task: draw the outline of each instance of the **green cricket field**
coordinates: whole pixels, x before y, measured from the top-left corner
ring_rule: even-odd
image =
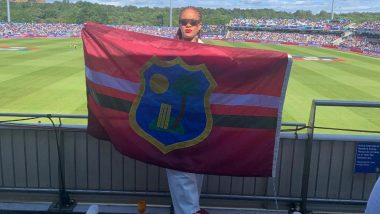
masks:
[[[33,113],[56,114],[87,114],[85,78],[83,53],[81,40],[76,38],[65,39],[28,38],[30,39],[0,39],[0,113]],[[209,44],[222,45],[234,47],[253,48],[282,51],[294,56],[311,57],[334,57],[338,61],[311,60],[294,60],[287,91],[283,113],[283,122],[291,122],[308,123],[310,108],[313,99],[324,100],[347,100],[380,102],[380,58],[368,56],[331,49],[308,47],[238,42],[212,41],[205,41]],[[380,131],[380,108],[318,107],[316,118],[316,126],[335,127],[353,129],[375,130]],[[85,120],[80,121],[74,120],[65,120],[64,123],[73,123],[86,124]],[[333,132],[320,129],[319,133],[331,133]],[[10,118],[0,117],[0,121]]]

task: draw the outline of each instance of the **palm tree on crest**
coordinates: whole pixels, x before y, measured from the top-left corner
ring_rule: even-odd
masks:
[[[196,76],[192,75],[182,75],[182,76],[176,79],[173,84],[174,92],[176,94],[181,97],[181,106],[180,111],[174,122],[172,126],[173,129],[176,129],[178,127],[180,123],[183,119],[185,115],[186,107],[187,97],[196,95],[200,93],[201,93],[201,91],[200,82]]]

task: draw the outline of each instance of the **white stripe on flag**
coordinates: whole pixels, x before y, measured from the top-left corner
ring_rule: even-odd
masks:
[[[94,71],[87,67],[87,66],[85,67],[86,73],[86,77],[93,82],[97,84],[115,89],[125,92],[133,94],[137,94],[139,89],[140,84],[130,81],[114,77],[110,75],[100,72]]]
[[[236,94],[212,93],[210,97],[210,104],[216,104],[232,106],[251,106],[273,108],[278,108],[280,103],[280,99],[279,97],[259,95],[253,94],[243,94],[245,95]],[[138,94],[140,84],[130,81],[122,79],[100,72],[94,71],[86,66],[86,77],[93,82],[97,84],[133,94]]]

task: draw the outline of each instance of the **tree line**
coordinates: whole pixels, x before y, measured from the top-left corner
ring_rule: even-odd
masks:
[[[27,3],[11,3],[11,18],[12,22],[22,22],[67,23],[74,23],[81,24],[87,21],[91,21],[104,24],[118,24],[141,25],[169,26],[169,8],[125,6],[121,7],[120,6],[104,5],[80,1],[72,4],[68,0],[64,0],[59,2],[40,4],[31,2]],[[201,8],[203,15],[203,22],[206,24],[227,24],[232,18],[298,18],[321,19],[328,19],[332,16],[329,12],[321,11],[317,14],[314,14],[310,11],[298,10],[294,12],[276,11],[272,9],[227,9],[219,8],[215,9]],[[366,21],[380,21],[380,13],[374,13],[364,12],[360,13],[356,12],[352,13],[335,14],[335,19],[339,20],[346,19],[359,23]],[[0,22],[7,22],[6,4],[6,0],[0,0]],[[181,8],[173,8],[173,24],[177,25],[176,21]]]

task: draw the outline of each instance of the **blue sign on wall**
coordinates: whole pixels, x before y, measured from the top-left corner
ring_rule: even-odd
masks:
[[[360,173],[379,173],[380,171],[380,143],[358,143],[356,146],[356,155],[355,168],[355,172]]]

